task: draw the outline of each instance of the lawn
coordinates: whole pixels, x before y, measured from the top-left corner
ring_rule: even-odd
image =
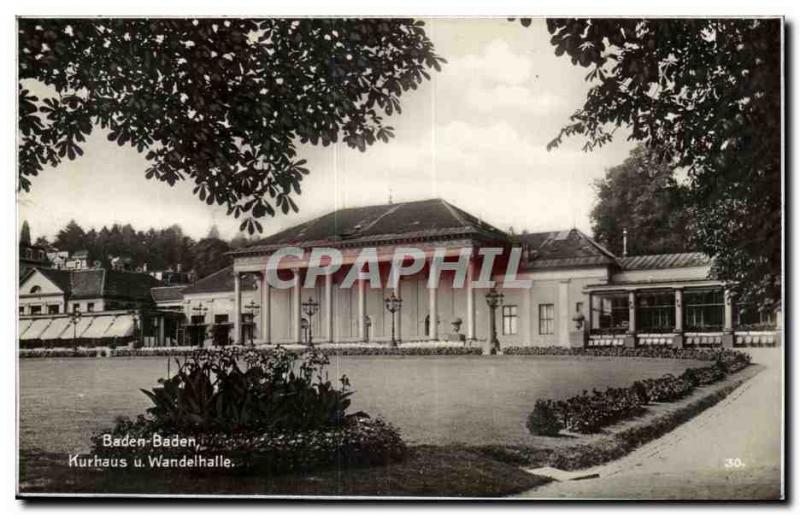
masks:
[[[355,391],[352,409],[383,417],[400,429],[404,439],[410,444],[451,445],[525,444],[532,442],[524,423],[536,400],[542,398],[564,398],[594,387],[625,386],[635,380],[683,371],[693,361],[646,359],[586,359],[525,356],[353,357],[332,357],[328,372],[332,379],[347,374]],[[20,449],[54,453],[87,452],[90,434],[110,426],[117,415],[134,417],[149,407],[149,401],[138,389],[152,387],[167,371],[166,358],[49,358],[45,359],[21,359],[19,365]]]
[[[332,357],[328,372],[332,379],[347,374],[355,390],[352,409],[382,417],[398,427],[412,450],[406,462],[366,469],[320,471],[314,474],[267,477],[196,478],[161,472],[145,475],[118,471],[113,473],[70,469],[65,466],[67,453],[87,453],[90,435],[110,426],[115,416],[142,414],[150,403],[138,388],[150,388],[168,371],[166,358],[71,358],[23,359],[19,364],[20,428],[20,479],[23,491],[256,494],[493,496],[522,491],[540,484],[544,479],[525,473],[506,461],[477,450],[478,446],[536,446],[523,423],[538,398],[563,398],[587,389],[629,385],[633,380],[680,372],[697,361],[520,356]]]

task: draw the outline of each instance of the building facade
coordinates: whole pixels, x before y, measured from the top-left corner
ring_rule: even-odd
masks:
[[[504,266],[492,267],[492,278],[504,302],[495,309],[494,320],[500,345],[562,346],[779,344],[780,317],[757,315],[736,304],[720,282],[708,278],[712,262],[702,254],[690,253],[627,257],[617,257],[577,229],[511,236],[441,199],[341,210],[270,236],[257,244],[233,252],[232,288],[226,289],[214,315],[219,317],[223,308],[233,325],[233,340],[242,342],[244,305],[257,312],[254,341],[265,344],[307,342],[309,331],[315,342],[388,342],[393,334],[402,341],[444,340],[486,342],[490,337],[492,311],[485,300],[490,288],[476,286],[476,274],[483,264],[482,247],[503,248],[506,256],[516,247],[522,257],[517,268],[519,280],[530,281],[529,288],[508,288],[503,284]],[[342,287],[348,268],[356,265],[359,250],[373,247],[380,263],[381,278],[387,276],[394,249],[410,246],[424,250],[427,261],[417,274],[402,278],[395,289],[361,280],[352,287]],[[435,287],[428,288],[429,276],[435,272],[434,248],[470,249],[466,285],[454,289],[449,273],[442,273]],[[344,268],[307,285],[308,253],[322,247],[340,249]],[[290,289],[274,289],[265,278],[270,255],[288,246],[304,249],[304,259],[281,261],[277,274],[292,284]],[[401,309],[392,315],[385,307],[386,301],[392,294],[402,299]],[[317,304],[317,312],[309,316],[306,305]],[[243,287],[244,275],[255,281],[253,286]]]

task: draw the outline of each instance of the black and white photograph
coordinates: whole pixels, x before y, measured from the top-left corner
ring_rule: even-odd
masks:
[[[785,19],[781,16],[410,16],[200,16],[187,11],[182,16],[16,16],[15,180],[16,322],[16,496],[21,499],[63,497],[565,501],[786,501],[786,436],[785,167]]]

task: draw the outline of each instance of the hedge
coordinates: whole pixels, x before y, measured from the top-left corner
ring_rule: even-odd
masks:
[[[711,384],[725,378],[727,374],[737,372],[750,364],[750,355],[736,351],[724,350],[716,352],[714,363],[705,367],[688,368],[679,376],[668,374],[659,378],[633,382],[631,386],[624,388],[609,388],[604,391],[593,390],[591,394],[585,391],[581,394],[561,401],[547,400],[538,400],[528,418],[526,425],[532,434],[543,436],[553,436],[564,430],[581,433],[597,433],[603,428],[641,413],[645,405],[651,402],[672,402],[688,396],[696,387]]]
[[[127,347],[109,348],[104,347],[88,348],[78,347],[77,351],[70,348],[54,348],[20,349],[19,358],[66,357],[149,357],[189,356],[199,348],[179,347],[145,347],[132,349]],[[343,345],[339,347],[316,347],[317,351],[329,356],[429,356],[452,355],[482,355],[482,349],[478,347],[452,346],[421,346],[417,347],[363,346],[351,346]],[[275,352],[277,347],[263,348],[254,348],[256,352],[267,354]],[[236,346],[247,351],[249,347]],[[212,347],[211,351],[220,350]]]
[[[713,348],[675,348],[659,346],[637,347],[574,348],[552,346],[548,347],[516,346],[511,346],[503,348],[503,354],[508,355],[562,356],[613,357],[649,358],[670,359],[685,359],[705,361],[715,361],[720,354],[726,353],[737,352],[729,349]]]
[[[153,445],[152,423],[140,416],[135,422],[125,418],[118,419],[116,426],[107,432],[115,437],[143,438],[146,445],[109,447],[102,444],[103,432],[92,436],[92,455],[102,459],[114,459],[118,464],[125,460],[125,468],[133,468],[134,460],[139,459],[143,463],[149,463],[150,458],[160,457],[167,460],[199,456],[211,461],[217,455],[232,461],[231,473],[248,473],[257,472],[273,474],[319,470],[324,468],[381,465],[403,460],[408,450],[396,429],[390,424],[378,418],[355,418],[345,427],[321,429],[290,433],[266,433],[250,432],[231,434],[216,433],[180,434],[183,438],[195,438],[196,447],[157,447]],[[160,433],[162,437],[168,438],[173,435]],[[208,469],[199,469],[194,472],[208,472]]]

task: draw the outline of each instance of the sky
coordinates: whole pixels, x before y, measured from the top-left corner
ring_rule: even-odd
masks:
[[[295,198],[300,211],[263,220],[265,236],[336,209],[386,203],[390,197],[396,202],[440,197],[504,230],[529,231],[557,230],[576,227],[590,233],[590,212],[595,201],[594,181],[603,177],[605,170],[622,162],[633,147],[621,130],[611,144],[586,154],[581,138],[568,139],[558,148],[548,152],[545,146],[583,103],[589,85],[584,80],[587,70],[553,54],[544,20],[535,20],[529,29],[503,19],[443,19],[426,19],[426,29],[438,53],[449,62],[416,90],[401,95],[402,114],[390,117],[388,124],[395,128],[395,137],[386,144],[378,142],[363,153],[341,144],[329,147],[301,146],[299,156],[306,159],[311,172],[302,182],[302,195]],[[144,178],[147,161],[135,149],[107,141],[105,132],[97,127],[84,145],[84,156],[45,170],[32,180],[31,193],[18,193],[18,225],[28,220],[33,238],[44,236],[50,239],[72,218],[86,229],[127,222],[137,229],[162,228],[178,223],[188,235],[198,239],[206,236],[214,224],[225,239],[237,235],[239,221],[226,215],[225,207],[209,206],[192,195],[192,183],[179,183],[174,187]]]

